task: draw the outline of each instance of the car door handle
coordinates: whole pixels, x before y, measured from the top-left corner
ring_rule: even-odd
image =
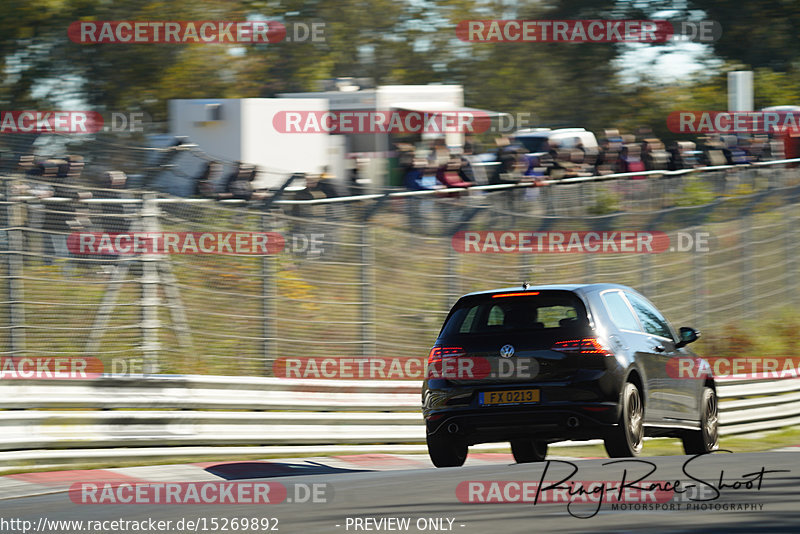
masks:
[[[653,350],[660,353],[665,351],[666,350],[664,346],[662,345],[657,345],[653,347]]]

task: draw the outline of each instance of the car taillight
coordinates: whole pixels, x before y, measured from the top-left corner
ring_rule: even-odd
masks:
[[[428,364],[439,362],[441,362],[443,358],[450,358],[462,356],[466,354],[463,348],[459,347],[446,347],[434,346],[431,350],[428,357]]]
[[[550,350],[554,350],[567,353],[584,354],[613,355],[613,353],[601,343],[599,339],[595,338],[581,338],[583,339],[568,340],[556,342]]]

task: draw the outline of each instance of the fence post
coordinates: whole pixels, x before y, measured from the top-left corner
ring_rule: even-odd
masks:
[[[264,359],[264,366],[265,376],[271,376],[273,363],[276,357],[277,322],[276,317],[277,308],[275,304],[277,297],[276,257],[271,254],[267,254],[262,257],[261,273],[262,279],[262,351]],[[266,213],[261,216],[262,231],[267,232],[271,231],[270,216]]]
[[[750,226],[753,215],[749,215],[740,219],[741,231],[742,253],[742,271],[741,276],[742,280],[741,293],[741,298],[743,306],[743,316],[747,318],[751,318],[757,315],[757,310],[754,309],[755,301],[753,296],[756,291],[753,273],[753,243]]]
[[[159,354],[160,350],[159,335],[160,322],[158,316],[159,299],[158,294],[158,287],[160,280],[157,264],[160,260],[156,254],[146,253],[140,257],[142,267],[141,288],[142,298],[141,302],[142,314],[141,326],[142,332],[142,350],[144,362],[143,369],[144,374],[156,374],[159,370]],[[158,220],[159,210],[154,194],[146,194],[143,199],[143,205],[141,214],[145,233],[158,232],[159,224]]]
[[[790,216],[784,217],[786,228],[784,235],[784,249],[786,259],[787,301],[797,306],[800,305],[800,285],[798,281],[800,277],[800,263],[797,259],[798,248],[798,240],[800,240],[800,216],[798,216],[796,208],[788,210]]]
[[[369,220],[363,218],[359,227],[360,261],[360,292],[361,356],[367,358],[374,357],[376,353],[375,324],[375,309],[377,304],[375,294],[375,275],[374,238]]]
[[[461,291],[460,282],[461,278],[459,275],[459,253],[456,252],[452,244],[452,237],[446,245],[448,252],[446,262],[446,297],[447,301],[442,309],[449,310],[455,302],[461,295]]]
[[[649,254],[640,252],[639,254],[640,258],[640,279],[641,291],[646,295],[655,291],[650,287],[652,282],[655,277],[651,276],[652,263]]]
[[[5,180],[6,226],[9,228],[7,232],[8,247],[7,264],[8,271],[7,275],[8,309],[8,316],[10,351],[12,356],[23,356],[25,349],[25,337],[24,290],[23,284],[24,268],[24,258],[23,254],[24,240],[22,228],[24,224],[22,213],[22,204],[11,200],[13,193],[13,180]]]
[[[594,280],[595,268],[594,264],[595,260],[593,253],[583,254],[584,273],[585,279],[585,283],[592,283],[592,280]]]
[[[553,185],[543,188],[542,193],[543,200],[545,205],[545,215],[552,216],[556,215],[555,201],[554,198],[556,188]]]
[[[519,263],[518,270],[518,274],[516,277],[515,284],[518,280],[520,284],[525,281],[527,281],[535,285],[535,277],[533,274],[533,265],[531,265],[531,260],[526,253],[519,253],[518,256],[519,257],[518,262]]]
[[[694,295],[694,323],[701,332],[705,327],[708,307],[706,301],[708,292],[706,286],[706,272],[708,268],[707,257],[704,252],[694,251],[692,259],[692,266],[695,290]]]

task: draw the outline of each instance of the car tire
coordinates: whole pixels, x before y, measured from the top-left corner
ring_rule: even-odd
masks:
[[[644,407],[640,390],[634,383],[628,382],[624,385],[621,397],[622,401],[620,417],[617,425],[604,439],[605,448],[609,456],[613,458],[630,457],[638,456],[642,449],[644,431],[643,427],[644,415]]]
[[[683,434],[682,438],[684,450],[687,455],[692,455],[709,453],[717,449],[719,445],[718,420],[719,420],[718,401],[715,391],[711,388],[705,387],[702,394],[700,429],[695,431],[689,431]]]
[[[516,463],[531,463],[544,461],[547,453],[548,446],[547,442],[540,441],[529,439],[516,439],[510,441],[512,453]]]
[[[427,435],[427,445],[430,458],[434,466],[438,468],[449,467],[458,467],[463,465],[466,459],[468,452],[468,447],[465,441],[457,437],[439,432]]]

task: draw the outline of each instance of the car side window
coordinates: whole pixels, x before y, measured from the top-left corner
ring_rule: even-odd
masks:
[[[487,326],[499,326],[504,324],[505,313],[500,306],[492,306],[488,315]]]
[[[642,328],[625,300],[619,291],[610,291],[602,294],[602,298],[614,324],[621,329],[641,332]]]
[[[458,333],[466,333],[471,331],[474,327],[474,323],[476,319],[477,313],[479,306],[473,306],[467,311],[460,328]]]
[[[625,294],[638,316],[646,332],[650,334],[664,337],[669,339],[673,338],[670,328],[665,318],[651,305],[640,297],[634,294],[625,292]]]

